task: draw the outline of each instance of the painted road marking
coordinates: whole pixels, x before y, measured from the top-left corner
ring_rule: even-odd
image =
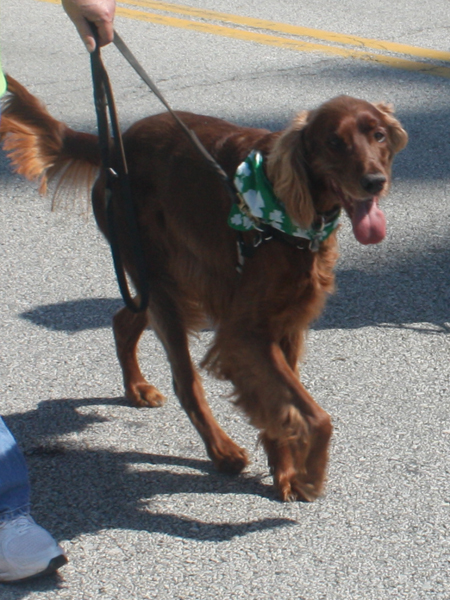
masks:
[[[450,67],[444,64],[450,63],[450,53],[392,42],[342,34],[247,17],[153,0],[126,0],[125,5],[117,6],[115,15],[146,22],[242,40],[302,52],[318,52],[376,63],[393,68],[419,72],[441,77],[450,78]],[[163,13],[173,13],[190,17],[190,19],[169,16]],[[328,42],[324,44],[302,40],[301,37]],[[59,0],[41,0],[59,5]],[[147,10],[130,9],[125,6],[136,6]],[[421,62],[405,56],[420,58]],[[398,53],[404,56],[393,56]],[[370,52],[365,49],[377,51]]]

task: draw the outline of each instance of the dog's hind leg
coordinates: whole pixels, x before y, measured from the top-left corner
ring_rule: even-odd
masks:
[[[137,350],[138,342],[143,332],[150,322],[150,317],[147,310],[140,313],[133,313],[126,307],[117,312],[113,319],[113,329],[116,345],[117,354],[123,374],[126,398],[135,406],[158,407],[165,403],[165,397],[153,386],[148,383],[143,376],[140,369],[137,358]]]
[[[162,290],[157,294],[153,288],[150,310],[153,328],[164,346],[172,371],[174,390],[181,404],[203,440],[208,454],[215,466],[219,471],[231,473],[240,473],[248,463],[247,453],[235,444],[221,428],[216,421],[205,398],[200,376],[194,367],[190,356],[187,333],[177,304],[169,294]]]

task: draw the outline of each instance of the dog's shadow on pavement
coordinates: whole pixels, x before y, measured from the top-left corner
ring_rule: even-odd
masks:
[[[425,252],[416,252],[393,259],[387,264],[375,265],[370,269],[338,268],[336,272],[337,292],[331,296],[319,321],[312,326],[316,329],[354,329],[369,326],[415,329],[418,323],[425,323],[431,326],[420,326],[417,330],[423,333],[449,333],[450,307],[450,246],[448,240],[442,247],[431,247]],[[21,314],[20,317],[38,326],[71,334],[80,331],[111,327],[113,315],[124,305],[118,298],[91,298],[39,306]]]
[[[197,494],[200,502],[203,494],[253,495],[277,501],[273,487],[257,477],[248,475],[230,476],[216,472],[210,461],[138,452],[122,452],[111,449],[92,449],[77,434],[110,419],[97,413],[83,414],[83,407],[108,406],[116,407],[124,404],[123,398],[92,398],[51,400],[40,402],[35,410],[8,415],[4,419],[14,435],[25,456],[29,471],[32,493],[32,513],[37,522],[48,530],[58,540],[72,540],[83,534],[93,534],[106,529],[119,529],[144,531],[195,540],[221,542],[256,532],[295,525],[297,521],[287,518],[257,518],[243,522],[210,522],[166,512],[148,509],[152,497],[188,493]],[[0,585],[0,598],[4,588],[9,600],[21,600],[33,592],[48,593],[66,587],[63,570],[44,578],[36,579],[14,585]]]
[[[209,460],[199,460],[173,456],[90,448],[82,441],[60,441],[57,436],[82,431],[88,427],[107,420],[103,415],[82,414],[81,407],[100,405],[121,405],[123,399],[101,399],[79,400],[62,399],[41,402],[35,410],[4,417],[25,455],[30,472],[34,516],[58,538],[72,539],[81,534],[94,533],[102,529],[128,529],[162,533],[178,537],[209,541],[224,541],[256,531],[292,525],[295,521],[284,518],[268,518],[239,523],[216,522],[210,523],[173,514],[152,512],[147,509],[147,504],[152,497],[187,493],[204,494],[244,494],[276,499],[272,486],[258,478],[247,475],[231,476],[217,473]]]

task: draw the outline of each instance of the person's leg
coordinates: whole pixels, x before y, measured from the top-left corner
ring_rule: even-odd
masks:
[[[67,559],[62,549],[47,531],[36,524],[30,515],[30,488],[26,463],[23,455],[13,436],[0,416],[0,582],[15,582],[53,572],[66,563]]]
[[[0,418],[0,522],[15,516],[29,513],[30,495],[30,490],[26,463],[22,453],[14,438],[1,417]]]
[[[46,530],[36,524],[29,514],[30,506],[30,491],[27,468],[23,455],[14,438],[4,422],[0,416],[0,582],[14,582],[53,572],[67,562],[63,550]]]

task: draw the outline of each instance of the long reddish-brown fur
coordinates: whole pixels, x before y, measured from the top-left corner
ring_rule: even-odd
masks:
[[[319,316],[334,284],[333,268],[337,257],[336,231],[315,252],[275,239],[260,245],[238,274],[236,232],[226,224],[231,199],[167,112],[138,121],[123,135],[139,228],[144,240],[144,253],[151,293],[148,311],[135,315],[124,307],[114,318],[113,329],[127,397],[136,406],[160,406],[164,396],[144,379],[137,361],[137,343],[150,321],[165,349],[172,370],[175,392],[205,443],[208,453],[218,470],[237,473],[247,465],[247,455],[218,426],[205,399],[201,381],[189,355],[188,334],[199,328],[206,318],[215,328],[215,337],[203,363],[214,375],[232,381],[236,401],[259,432],[282,500],[313,500],[323,491],[332,425],[328,414],[318,406],[299,380],[297,366],[307,326]],[[253,148],[263,153],[267,175],[289,215],[304,227],[309,227],[320,216],[342,205],[352,219],[355,235],[362,243],[377,243],[384,235],[384,222],[378,207],[378,197],[388,190],[392,157],[407,144],[407,135],[386,105],[340,96],[309,112],[299,114],[283,133],[244,127],[211,117],[178,113],[230,176]],[[1,129],[4,146],[18,172],[30,178],[59,178],[59,185],[88,181],[101,164],[96,136],[76,132],[51,117],[42,105],[17,82],[8,77],[9,94],[4,102]],[[129,276],[137,281],[121,202],[114,197],[120,246]],[[99,229],[109,238],[104,209],[104,178],[100,174],[92,190],[92,202]],[[252,242],[255,232],[244,233],[247,244]]]

